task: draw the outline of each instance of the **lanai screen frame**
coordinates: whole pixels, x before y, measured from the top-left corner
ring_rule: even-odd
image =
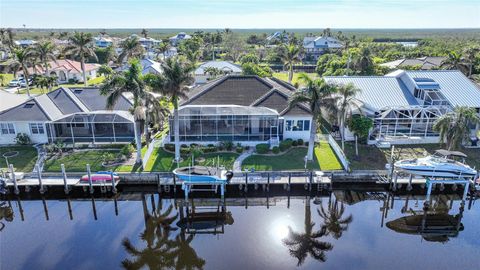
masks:
[[[83,113],[70,115],[61,119],[47,123],[48,139],[50,142],[59,141],[72,142],[73,144],[78,143],[122,143],[134,141],[134,123],[131,121],[116,113],[112,112],[110,113]],[[70,136],[57,136],[57,127],[62,129],[66,127],[70,133]],[[107,124],[107,129],[111,129],[110,136],[99,135],[98,128],[104,129]],[[77,127],[86,127],[85,130],[89,133],[86,135],[80,135],[74,132]],[[120,125],[127,125],[122,131],[118,130]],[[126,133],[133,134],[130,136],[121,136]],[[110,121],[105,119],[111,117]],[[102,117],[104,119],[96,119]],[[87,117],[88,121],[84,121]],[[82,121],[77,120],[82,118]],[[97,135],[95,131],[95,130],[97,130]]]
[[[271,109],[263,107],[240,106],[234,105],[188,105],[179,109],[179,120],[180,142],[207,142],[230,141],[267,141],[273,138],[282,140],[283,135],[283,123],[282,119],[278,113]],[[170,141],[174,140],[173,116],[169,118],[170,130]],[[258,121],[258,132],[252,133],[252,121]],[[231,124],[231,127],[223,127],[226,132],[221,132],[222,127],[218,124],[223,122]],[[194,121],[196,126],[193,135],[191,129]],[[243,132],[235,132],[237,131],[243,129]]]

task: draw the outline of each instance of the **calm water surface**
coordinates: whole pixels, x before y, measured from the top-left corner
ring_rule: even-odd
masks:
[[[1,208],[0,219],[0,269],[218,269],[443,269],[480,269],[480,207],[477,202],[462,210],[458,196],[438,196],[433,198],[433,209],[426,213],[422,210],[423,196],[397,196],[393,198],[385,193],[377,193],[346,191],[336,191],[329,197],[314,198],[298,197],[294,198],[280,197],[269,198],[267,207],[267,198],[227,199],[225,208],[218,205],[218,199],[194,199],[187,208],[181,200],[166,199],[160,200],[158,195],[121,194],[116,202],[111,199],[34,200],[6,201]]]

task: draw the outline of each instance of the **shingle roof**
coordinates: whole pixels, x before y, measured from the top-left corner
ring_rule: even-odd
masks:
[[[51,120],[47,114],[43,110],[39,104],[35,99],[31,99],[23,103],[0,113],[0,121],[47,121]]]
[[[69,114],[73,113],[80,112],[82,111],[78,104],[73,100],[67,92],[68,90],[62,89],[64,88],[59,88],[59,89],[52,91],[49,93],[47,95],[63,114]]]
[[[418,105],[418,102],[405,85],[399,78],[394,77],[372,76],[336,76],[328,77],[328,76],[324,79],[329,83],[345,84],[352,83],[358,88],[362,90],[358,95],[357,99],[374,109],[379,109],[391,106],[405,106]]]
[[[288,100],[291,95],[296,89],[291,85],[272,79],[261,78],[257,76],[248,76],[228,75],[193,89],[188,94],[188,99],[182,101],[179,105],[224,105],[259,106],[267,107],[275,110],[282,115],[286,113],[291,114],[295,112],[303,114],[309,114],[309,108],[302,104],[299,104],[299,110],[288,110]]]
[[[441,92],[450,103],[453,106],[466,106],[478,108],[480,107],[480,89],[461,72],[457,70],[439,70],[433,71],[405,71],[407,75],[413,78],[428,78],[433,80],[439,84]]]
[[[100,94],[99,89],[97,88],[74,88],[76,89],[71,89],[74,95],[91,111],[98,111],[106,109],[106,103],[107,97]],[[127,111],[131,107],[131,103],[123,95],[117,102],[112,110],[122,110]]]

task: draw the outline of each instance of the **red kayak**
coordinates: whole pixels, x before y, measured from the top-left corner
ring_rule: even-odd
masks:
[[[110,181],[112,180],[112,178],[110,174],[91,174],[92,183],[93,182]],[[88,182],[88,175],[83,175],[80,180],[83,181]],[[115,181],[119,180],[119,176],[118,175],[114,175],[114,179]]]

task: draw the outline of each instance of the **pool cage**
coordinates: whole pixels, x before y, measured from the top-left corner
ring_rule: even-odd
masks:
[[[433,130],[434,122],[442,115],[451,110],[450,106],[412,106],[408,107],[388,107],[375,114],[374,121],[374,128],[370,136],[379,139],[385,139],[389,138],[394,139],[403,138],[420,137],[424,138],[429,137],[437,137],[440,135]]]
[[[126,112],[122,115],[110,112],[108,113],[82,114],[74,114],[47,124],[47,134],[50,142],[62,141],[75,144],[76,143],[121,143],[133,141],[135,136],[133,117]]]
[[[208,141],[206,142],[225,141],[260,141],[281,140],[283,136],[283,120],[275,110],[263,107],[228,105],[221,106],[217,105],[209,105],[203,106],[193,105],[189,105],[179,108],[179,125],[180,141],[187,142]],[[174,129],[170,128],[170,141],[174,141]],[[173,127],[173,115],[170,119],[170,126]]]

